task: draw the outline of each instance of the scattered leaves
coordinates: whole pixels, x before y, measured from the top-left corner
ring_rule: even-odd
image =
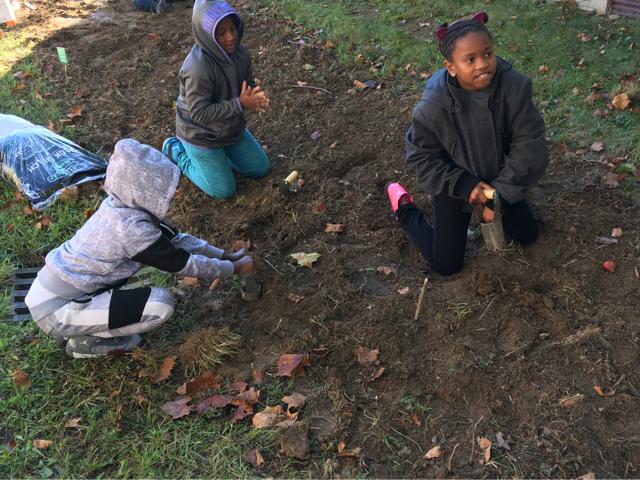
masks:
[[[201,402],[196,406],[196,410],[198,414],[202,415],[210,409],[213,408],[223,408],[231,404],[234,398],[232,395],[214,395],[207,398]]]
[[[604,185],[610,188],[615,188],[619,186],[626,178],[626,174],[618,174],[614,172],[608,171],[604,178]]]
[[[191,397],[184,397],[176,400],[167,402],[160,407],[161,411],[175,419],[183,417],[187,415],[191,412],[191,406],[187,405],[191,401]]]
[[[215,290],[220,286],[222,282],[220,277],[216,277],[209,286],[208,288],[210,291],[214,291]]]
[[[628,95],[629,94],[623,93],[615,96],[614,97],[612,101],[612,105],[615,109],[622,110],[626,110],[629,106],[631,102]]]
[[[294,293],[289,293],[288,297],[288,300],[294,303],[299,303],[302,299],[303,301],[304,297],[296,294]]]
[[[280,405],[272,407],[268,406],[262,411],[257,413],[253,416],[252,421],[253,426],[257,429],[269,427],[273,426],[282,421],[286,419],[283,413]]]
[[[277,362],[277,376],[285,376],[293,378],[300,376],[304,376],[304,368],[310,364],[309,355],[305,354],[282,354]]]
[[[321,255],[315,252],[311,253],[306,253],[301,252],[290,254],[290,256],[296,260],[300,266],[304,266],[312,268],[313,263],[319,259]]]
[[[252,371],[251,375],[254,383],[258,385],[263,382],[264,379],[264,375],[262,371],[256,368],[255,367]]]
[[[357,361],[360,365],[365,366],[379,365],[378,357],[379,355],[379,349],[370,350],[360,346],[357,349]]]
[[[154,32],[150,32],[148,36],[150,41],[153,43],[155,43],[158,41],[159,37],[158,33]]]
[[[327,233],[340,233],[344,231],[344,226],[343,224],[339,224],[327,223],[324,230]]]
[[[347,449],[345,444],[344,441],[340,441],[338,445],[338,455],[341,457],[353,458],[357,458],[359,457],[361,452],[361,448],[359,447],[352,449]]]
[[[78,196],[78,187],[76,186],[70,186],[72,187],[68,187],[64,188],[60,196],[58,197],[59,201],[66,202],[76,199]]]
[[[246,403],[241,403],[237,408],[230,417],[230,422],[235,423],[249,416],[253,415],[254,411],[252,406]]]
[[[31,387],[32,383],[27,373],[20,369],[15,369],[12,374],[12,380],[17,387],[23,389],[27,389]]]
[[[37,223],[36,221],[35,228],[38,229],[45,229],[49,227],[53,222],[49,216],[45,215],[44,216],[43,215]]]
[[[324,47],[327,49],[332,49],[336,46],[334,44],[331,40],[327,40],[325,43]]]
[[[438,445],[437,445],[433,447],[428,451],[426,453],[423,458],[430,459],[439,458],[443,453],[443,449]]]
[[[34,439],[32,443],[35,448],[38,449],[46,449],[50,447],[50,446],[54,444],[54,441],[50,440],[40,439]]]
[[[77,105],[72,107],[66,115],[69,119],[73,119],[79,116],[81,116],[84,109],[84,107]]]
[[[480,461],[481,466],[485,464],[490,461],[491,456],[491,452],[492,442],[488,438],[484,437],[478,437],[477,440],[479,446],[482,451],[483,457]]]
[[[385,370],[385,367],[379,367],[369,380],[371,382],[377,379],[382,375]]]
[[[255,448],[246,453],[245,459],[248,463],[257,468],[261,467],[265,462],[258,448]]]
[[[181,395],[189,394],[190,395],[206,389],[219,389],[221,385],[221,378],[212,371],[208,370],[198,377],[184,384],[177,389],[177,393]]]

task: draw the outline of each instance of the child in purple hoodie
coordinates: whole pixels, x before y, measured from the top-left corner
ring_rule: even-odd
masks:
[[[262,88],[255,85],[249,53],[242,45],[243,22],[233,8],[225,2],[213,0],[196,0],[193,10],[192,23],[196,43],[184,61],[179,73],[179,94],[176,105],[176,136],[165,140],[162,151],[195,184],[211,197],[223,199],[233,196],[236,189],[234,170],[244,177],[257,178],[265,176],[270,170],[269,160],[260,145],[246,127],[245,110],[263,112],[269,106],[269,100]]]

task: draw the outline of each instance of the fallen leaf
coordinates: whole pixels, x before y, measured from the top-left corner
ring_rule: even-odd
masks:
[[[595,152],[599,152],[603,151],[605,147],[603,142],[595,142],[591,145],[590,149]]]
[[[311,205],[311,209],[312,213],[317,214],[318,214],[322,213],[326,211],[326,205],[321,201],[316,201]]]
[[[184,384],[178,388],[177,393],[181,395],[189,394],[190,395],[206,389],[218,389],[221,385],[221,378],[210,370],[208,370],[198,377]]]
[[[22,71],[16,71],[12,76],[17,79],[22,81],[32,77],[32,74],[28,72],[26,73]]]
[[[429,451],[428,450],[424,456],[424,458],[428,459],[439,458],[443,453],[442,449],[439,445],[432,447]]]
[[[88,95],[87,91],[84,90],[79,87],[78,87],[74,93],[74,96],[79,98],[83,98],[87,96]]]
[[[369,380],[371,382],[377,379],[382,375],[385,370],[385,367],[379,367],[378,369],[372,376]]]
[[[613,389],[607,389],[603,390],[599,385],[595,385],[593,388],[596,394],[602,397],[610,397],[614,395],[615,395],[616,391]]]
[[[219,277],[215,278],[208,288],[211,291],[213,291],[217,289],[221,284],[221,278]]]
[[[38,449],[46,449],[55,443],[51,440],[38,439],[34,439],[32,443],[35,448]]]
[[[83,216],[85,220],[87,220],[95,213],[94,210],[88,208],[83,210]]]
[[[511,449],[510,445],[504,440],[502,432],[498,432],[496,435],[496,440],[499,446],[504,449],[508,451],[512,450]]]
[[[264,410],[255,414],[252,418],[252,422],[253,426],[257,429],[269,427],[276,425],[275,424],[285,420],[285,416],[283,414],[281,406],[277,405],[272,407],[267,406]]]
[[[134,399],[140,406],[149,400],[142,394],[139,393],[134,396]]]
[[[69,111],[66,116],[70,119],[73,119],[77,117],[82,115],[83,110],[82,106],[76,105],[78,106],[73,106]]]
[[[299,303],[302,299],[303,301],[304,297],[293,293],[289,293],[288,297],[288,300],[294,303]]]
[[[577,478],[576,480],[596,480],[596,476],[594,472],[589,472]]]
[[[311,133],[310,138],[315,141],[316,141],[321,137],[321,133],[318,131],[313,131],[315,132]]]
[[[63,189],[61,194],[58,198],[59,200],[63,202],[67,202],[76,199],[78,196],[78,187],[76,186],[70,186],[72,187],[67,187]]]
[[[29,206],[23,206],[23,207],[21,212],[23,216],[26,216],[31,215],[35,213],[35,210]]]
[[[282,399],[283,402],[288,405],[287,411],[293,408],[300,409],[304,407],[306,398],[305,396],[299,393],[294,392],[291,395],[285,396]]]
[[[538,67],[538,71],[541,73],[545,74],[548,73],[549,69],[549,67],[547,65],[543,64]]]
[[[299,87],[304,87],[308,85],[308,82],[306,82],[298,80],[297,82],[296,82]]]
[[[313,264],[319,259],[321,255],[317,253],[306,253],[301,252],[297,253],[291,254],[289,255],[296,260],[300,266],[305,266],[311,268]]]
[[[337,147],[338,143],[338,141],[336,141],[329,145],[330,150],[331,149],[335,149]]]
[[[232,395],[214,395],[207,398],[201,402],[196,406],[197,413],[201,415],[208,411],[209,409],[214,408],[223,408],[231,404],[234,398]]]
[[[229,389],[231,392],[240,393],[245,391],[249,388],[249,384],[248,383],[243,381],[238,381],[240,382],[235,382],[229,385]]]
[[[316,68],[313,65],[309,64],[304,64],[302,68],[308,71],[314,70]]]
[[[604,183],[606,187],[613,188],[618,187],[620,183],[624,181],[626,177],[626,174],[617,174],[614,172],[608,171],[604,179]]]
[[[15,369],[12,373],[12,380],[16,386],[22,389],[27,389],[31,387],[32,383],[27,373],[20,369]]]
[[[260,467],[265,463],[262,455],[261,454],[259,449],[255,448],[246,453],[245,460],[250,464],[255,467]]]
[[[158,41],[159,37],[159,35],[155,32],[150,32],[148,36],[150,40],[152,43],[156,43]]]
[[[361,448],[358,447],[353,449],[347,449],[345,444],[344,441],[340,441],[338,445],[338,455],[342,457],[353,458],[357,458],[360,456]]]
[[[622,237],[623,233],[623,229],[619,227],[617,227],[612,229],[611,237],[615,238],[619,238]]]
[[[327,40],[325,43],[324,47],[328,49],[332,49],[336,46],[334,44],[331,40]]]
[[[590,105],[594,105],[595,102],[601,98],[601,94],[595,92],[591,92],[590,94],[585,97],[585,102],[589,104]]]
[[[561,407],[570,408],[583,401],[585,398],[584,394],[576,394],[574,395],[569,397],[565,397],[560,400],[559,404]]]
[[[138,372],[138,378],[149,377],[151,382],[155,384],[159,383],[168,379],[175,364],[174,356],[167,356],[164,360],[158,372],[157,373],[153,372],[148,369],[143,369]]]
[[[479,446],[482,451],[483,457],[480,461],[481,466],[485,464],[490,461],[491,455],[491,450],[492,442],[488,438],[484,437],[478,437],[477,441]]]
[[[79,428],[81,427],[80,422],[82,421],[82,417],[75,417],[77,418],[72,418],[65,422],[64,427],[65,428]]]
[[[582,93],[582,89],[579,87],[574,87],[572,90],[573,95],[576,96],[580,96]]]
[[[620,110],[626,110],[629,106],[631,102],[628,95],[629,94],[623,93],[618,95],[615,95],[612,101],[612,106],[617,109]]]
[[[251,241],[247,239],[248,240],[242,239],[238,239],[233,242],[232,247],[234,251],[236,251],[241,249],[250,250],[251,246]]]
[[[354,86],[357,90],[364,90],[366,89],[366,85],[365,83],[358,80],[354,80],[353,82]]]
[[[616,266],[617,268],[616,262],[611,260],[606,260],[608,261],[604,261],[601,265],[601,268],[605,271],[609,273],[615,273],[616,271]]]
[[[397,290],[397,292],[401,295],[406,295],[410,293],[410,287],[404,287]]]
[[[259,402],[260,389],[259,390],[252,387],[247,390],[243,392],[238,393],[234,398],[231,403],[235,405],[240,405],[245,403],[249,405],[254,405]]]
[[[248,404],[244,403],[237,406],[237,408],[230,417],[229,419],[231,423],[235,423],[249,416],[253,415],[254,411],[252,406]]]
[[[264,376],[263,372],[257,368],[253,368],[251,374],[253,381],[255,384],[259,384],[263,382]]]
[[[199,279],[196,277],[182,277],[177,283],[178,287],[184,289],[199,287]]]
[[[379,364],[378,358],[379,354],[379,350],[377,349],[372,350],[366,349],[362,346],[358,346],[357,351],[357,361],[360,365],[364,366],[368,366],[375,365]]]
[[[327,223],[324,230],[327,233],[340,233],[344,231],[344,225],[342,224],[337,224]]]
[[[385,266],[378,266],[376,270],[378,273],[382,273],[387,276],[392,274],[397,275],[397,270],[395,267]]]
[[[176,400],[167,402],[160,407],[161,411],[175,419],[183,417],[187,415],[191,412],[191,406],[187,405],[191,400],[191,397],[184,397]]]
[[[308,366],[310,362],[309,359],[309,355],[305,354],[282,354],[277,361],[277,376],[285,376],[293,378],[300,376],[304,376],[304,367]]]
[[[579,32],[577,36],[582,42],[586,42],[590,40],[590,39],[589,35],[585,32]]]

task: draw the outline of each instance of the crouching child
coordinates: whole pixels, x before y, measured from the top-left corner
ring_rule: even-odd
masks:
[[[210,280],[254,273],[254,260],[243,251],[228,253],[196,237],[178,232],[163,221],[176,190],[180,175],[179,169],[158,151],[131,139],[124,139],[117,143],[108,165],[104,187],[108,195],[94,215],[67,241],[49,253],[25,300],[33,318],[44,332],[66,342],[66,353],[73,358],[93,358],[120,351],[130,351],[142,342],[141,334],[156,328],[172,316],[174,309],[174,297],[168,289],[153,287],[122,289],[129,278],[144,266],[149,265],[168,272]]]

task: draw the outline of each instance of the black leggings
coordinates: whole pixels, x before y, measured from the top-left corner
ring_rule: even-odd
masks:
[[[405,204],[398,209],[396,214],[400,224],[424,257],[428,260],[433,270],[443,275],[452,275],[462,269],[467,239],[467,232],[471,216],[471,212],[464,211],[465,201],[446,196],[435,196],[433,200],[433,226],[426,221],[422,211],[412,204]],[[503,203],[503,227],[506,234],[515,241],[523,245],[529,245],[535,242],[539,233],[538,224],[534,218],[527,202],[525,200],[512,204]]]

